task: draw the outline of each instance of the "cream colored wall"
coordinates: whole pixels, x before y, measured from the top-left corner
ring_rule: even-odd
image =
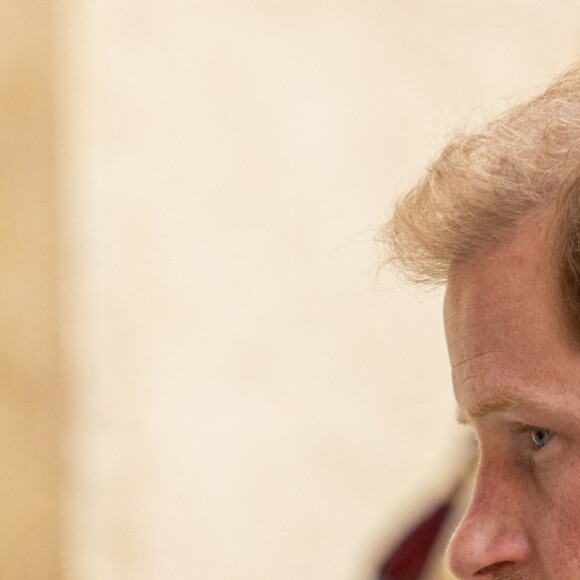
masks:
[[[388,277],[381,291],[373,287],[373,230],[385,216],[394,194],[403,190],[449,130],[474,109],[493,113],[507,95],[541,83],[579,55],[580,17],[576,2],[495,0],[486,2],[397,0],[260,2],[256,0],[198,2],[189,0],[127,2],[75,0],[61,14],[61,134],[62,314],[75,418],[68,449],[71,472],[68,509],[67,567],[70,579],[254,579],[351,580],[369,578],[383,543],[391,541],[401,517],[418,512],[445,489],[456,462],[457,441],[440,317],[441,296],[425,298]]]

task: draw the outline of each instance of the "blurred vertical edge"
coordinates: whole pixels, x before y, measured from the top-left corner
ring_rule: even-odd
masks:
[[[60,379],[56,224],[55,79],[53,4],[51,0],[3,0],[0,24],[0,364],[0,578],[46,580],[61,579],[63,575],[60,547],[62,543],[61,508],[64,477],[62,447],[65,413],[64,385]]]

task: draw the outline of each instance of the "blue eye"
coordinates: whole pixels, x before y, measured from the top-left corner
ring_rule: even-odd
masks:
[[[547,444],[554,434],[553,432],[547,429],[542,428],[532,427],[530,430],[531,437],[534,444],[539,450]]]

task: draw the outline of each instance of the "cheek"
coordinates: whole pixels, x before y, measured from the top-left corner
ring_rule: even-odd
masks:
[[[578,560],[580,541],[580,460],[576,459],[554,467],[538,477],[538,484],[534,486],[535,490],[528,495],[531,504],[528,513],[528,526],[536,552],[545,565],[561,578],[568,578],[572,569],[579,573],[573,578],[580,578],[580,564]]]

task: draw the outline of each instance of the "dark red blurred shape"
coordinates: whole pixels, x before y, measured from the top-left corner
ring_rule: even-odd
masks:
[[[380,568],[378,580],[418,580],[424,571],[429,555],[450,510],[451,502],[446,502],[439,507],[411,531],[388,557],[386,561]]]

